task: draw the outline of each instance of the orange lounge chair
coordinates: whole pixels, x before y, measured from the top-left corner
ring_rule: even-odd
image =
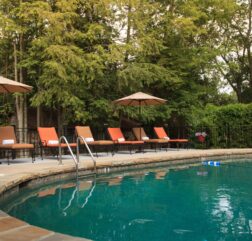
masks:
[[[96,153],[97,158],[98,157],[97,148],[100,147],[105,147],[108,153],[109,146],[110,148],[111,146],[111,151],[112,155],[114,154],[113,149],[114,151],[114,142],[110,140],[94,140],[91,130],[89,126],[76,126],[75,129],[76,135],[82,137],[87,143],[89,145],[93,148]],[[81,144],[84,144],[82,138],[80,141]]]
[[[154,127],[154,131],[158,138],[160,139],[164,139],[169,141],[169,143],[176,143],[178,147],[179,144],[188,144],[188,141],[190,140],[186,139],[170,139],[163,127]]]
[[[59,147],[59,140],[58,136],[54,127],[39,127],[37,128],[40,140],[40,143],[41,157],[43,160],[43,149],[47,148],[53,150],[57,150]],[[70,147],[77,147],[77,144],[75,143],[69,143]],[[67,148],[67,144],[63,143],[61,145],[62,148]],[[57,157],[58,156],[58,152],[56,152]]]
[[[9,153],[11,153],[12,159],[15,159],[15,154],[17,150],[30,150],[31,152],[32,162],[36,161],[35,160],[35,149],[33,144],[23,143],[17,143],[16,135],[15,134],[14,127],[12,126],[7,126],[3,127],[0,127],[0,149],[5,151],[7,154],[8,164],[9,166]]]
[[[108,132],[111,139],[117,146],[122,146],[124,145],[128,147],[131,153],[133,145],[134,146],[136,146],[142,148],[144,143],[143,141],[129,141],[125,140],[125,138],[120,128],[107,128]]]
[[[160,149],[162,146],[167,146],[168,148],[169,141],[165,139],[150,139],[146,134],[144,128],[137,127],[132,129],[133,133],[138,141],[144,141],[144,143],[149,144],[152,146],[154,146],[156,152],[156,150],[159,145]]]

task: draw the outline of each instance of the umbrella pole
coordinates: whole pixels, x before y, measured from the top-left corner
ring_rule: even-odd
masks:
[[[140,141],[142,141],[141,130],[141,116],[142,108],[141,103],[142,103],[140,99],[139,102],[139,114],[140,126],[139,124],[140,128]],[[140,146],[139,152],[141,152],[142,148]]]
[[[142,141],[141,130],[141,106],[142,108],[141,104],[141,100],[139,100],[139,112],[140,126],[140,141]]]

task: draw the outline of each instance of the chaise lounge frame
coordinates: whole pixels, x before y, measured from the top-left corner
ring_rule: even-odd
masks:
[[[86,141],[89,147],[90,146],[96,154],[97,158],[98,156],[98,151],[99,147],[105,147],[105,148],[108,154],[110,148],[110,150],[112,155],[114,155],[114,142],[110,140],[96,140],[92,141]],[[87,138],[91,138],[94,139],[93,136],[93,135],[89,126],[75,126],[75,130],[76,136],[80,136],[84,138],[85,141]],[[82,144],[84,144],[82,139],[80,142]]]
[[[16,158],[16,151],[21,150],[28,150],[31,152],[32,162],[32,164],[35,160],[35,146],[34,144],[26,143],[17,143],[17,140],[14,127],[12,126],[4,126],[0,127],[0,150],[2,150],[5,152],[5,156],[7,156],[8,164],[9,166],[10,162],[10,157],[12,160]],[[3,144],[4,140],[13,140],[14,143],[12,144]]]
[[[140,152],[142,150],[143,152],[144,143],[143,141],[133,140],[135,141],[126,140],[120,128],[107,128],[108,133],[111,139],[114,143],[117,148],[117,150],[122,146],[126,146],[130,152],[131,155],[133,147],[137,147],[140,148]],[[122,137],[125,140],[123,141],[119,141]]]
[[[56,144],[49,144],[49,141],[52,140],[59,141],[59,138],[56,131],[55,127],[39,127],[37,128],[40,141],[39,144],[41,158],[43,161],[44,155],[43,156],[44,149],[48,149],[52,151],[57,150],[59,151],[59,147],[62,146],[60,147],[64,149],[68,148],[68,147],[66,143]],[[75,143],[69,143],[69,145],[72,149],[72,147],[77,148],[77,144]],[[58,154],[59,152],[56,152],[52,154],[55,154],[58,159]]]

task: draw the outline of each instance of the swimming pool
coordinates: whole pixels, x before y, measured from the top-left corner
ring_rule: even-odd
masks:
[[[167,168],[158,168],[146,170],[138,170],[110,175],[101,175],[96,178],[92,177],[74,182],[57,183],[35,190],[24,188],[18,197],[9,201],[0,207],[11,215],[35,225],[66,234],[83,237],[98,241],[139,241],[148,240],[159,241],[170,240],[174,241],[181,240],[191,241],[230,240],[252,240],[252,162],[248,161],[225,163],[219,167],[209,166],[197,166],[182,170],[175,170]]]

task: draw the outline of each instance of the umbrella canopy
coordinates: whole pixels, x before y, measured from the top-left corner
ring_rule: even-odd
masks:
[[[113,101],[113,103],[126,106],[142,106],[155,105],[159,105],[165,103],[166,101],[167,100],[163,99],[153,96],[146,94],[142,92],[138,92],[136,93],[131,95],[117,100]]]
[[[127,106],[138,106],[139,108],[139,116],[141,116],[141,112],[142,106],[157,105],[163,104],[167,101],[164,99],[163,99],[143,93],[144,92],[138,92],[136,93],[131,95],[117,100],[113,101],[114,104],[117,104]],[[141,127],[140,129],[140,137],[141,135]]]
[[[32,90],[32,87],[28,85],[23,84],[0,76],[0,93],[11,93],[18,92],[22,93],[29,92]]]

